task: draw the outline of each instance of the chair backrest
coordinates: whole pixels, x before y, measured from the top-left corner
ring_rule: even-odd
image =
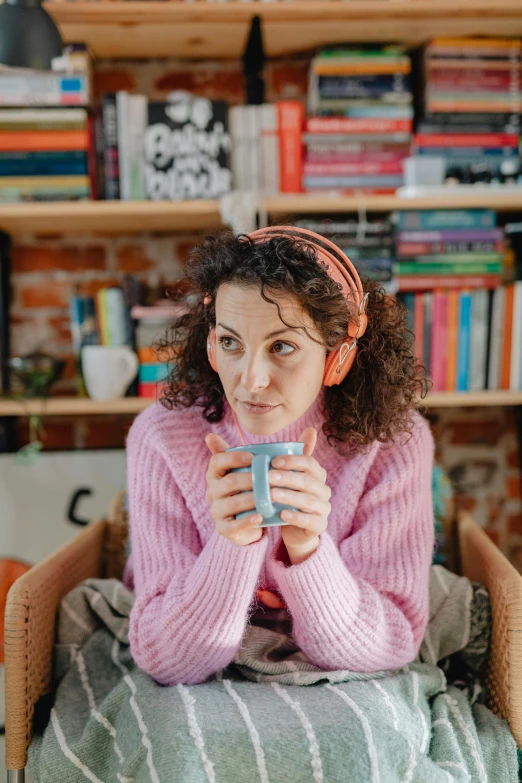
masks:
[[[126,494],[124,490],[114,496],[108,510],[106,530],[103,545],[102,571],[104,578],[114,578],[121,579],[125,565],[127,545],[127,541],[129,533],[128,514],[126,504]]]
[[[458,523],[459,549],[462,574],[472,580],[485,585],[489,592],[492,610],[492,634],[488,665],[485,675],[488,694],[488,705],[494,712],[507,720],[519,748],[522,748],[522,577],[482,529],[473,520],[468,512],[459,512]]]

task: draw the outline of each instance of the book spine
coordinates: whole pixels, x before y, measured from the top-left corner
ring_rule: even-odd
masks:
[[[414,143],[419,146],[444,148],[449,147],[484,147],[488,148],[505,147],[518,147],[519,142],[517,134],[457,134],[425,134],[419,133],[414,136]]]
[[[499,388],[500,380],[500,364],[502,348],[504,316],[504,311],[505,287],[499,287],[493,292],[492,313],[492,318],[490,334],[489,353],[488,384],[488,390],[495,390]]]
[[[510,389],[511,361],[511,354],[513,330],[514,302],[514,297],[515,289],[514,284],[508,284],[505,288],[504,324],[503,333],[503,338],[500,367],[500,383],[499,388],[505,390]]]
[[[514,284],[514,299],[512,329],[511,350],[511,358],[510,381],[509,386],[510,390],[516,391],[520,389],[520,377],[522,369],[522,352],[521,348],[522,344],[522,281],[516,281]]]
[[[282,193],[295,193],[303,191],[303,152],[302,131],[304,120],[304,107],[300,101],[282,101],[277,103],[278,111],[279,141],[280,173],[280,184]]]
[[[375,133],[384,134],[398,132],[411,132],[412,128],[412,120],[399,120],[355,119],[328,117],[324,118],[318,117],[309,117],[306,121],[306,132],[314,134],[324,133],[325,134],[348,134],[352,133],[356,134]]]
[[[496,228],[496,214],[493,210],[477,209],[467,210],[444,210],[404,211],[398,212],[398,231],[408,231],[413,229],[417,231],[444,231],[450,226],[455,229],[459,228],[470,230]],[[437,234],[436,241],[441,238]],[[434,238],[430,235],[429,242]],[[421,240],[427,240],[424,235]]]
[[[170,373],[171,367],[168,363],[156,363],[152,364],[140,364],[138,374],[139,383],[155,383],[165,381],[168,379]]]
[[[443,346],[442,341],[444,336],[443,331],[444,327],[443,322],[443,303],[444,293],[436,289],[433,294],[433,310],[432,323],[431,346],[431,368],[433,383],[433,391],[442,391],[444,388],[444,381],[445,377],[443,367]]]
[[[315,176],[304,176],[303,183],[305,190],[310,189],[326,189],[333,188],[346,189],[363,187],[392,189],[399,187],[403,184],[403,179],[402,175],[367,175],[365,176],[348,176],[344,177],[340,176],[323,177]]]
[[[32,131],[12,132],[8,131],[0,132],[0,151],[7,152],[12,151],[16,152],[23,151],[76,151],[87,151],[89,146],[89,131],[85,130],[66,130]]]
[[[399,260],[413,258],[424,255],[435,254],[442,255],[456,253],[494,253],[499,254],[503,253],[504,247],[503,242],[480,242],[428,242],[398,243],[396,247],[396,255]]]
[[[54,158],[50,152],[48,160],[15,159],[11,160],[7,159],[0,159],[0,177],[73,176],[84,176],[88,174],[88,168],[87,157],[83,152],[81,158],[72,157],[71,159],[62,158]]]
[[[472,291],[471,315],[470,355],[469,376],[469,390],[474,391],[480,391],[486,389],[486,358],[488,343],[488,292],[483,290]]]
[[[104,160],[105,182],[105,198],[108,200],[120,200],[119,171],[118,136],[118,127],[116,105],[116,95],[111,93],[104,96],[102,104],[102,118],[104,150],[103,156]]]
[[[497,262],[493,263],[457,263],[433,264],[427,263],[419,264],[415,262],[404,262],[400,261],[393,264],[393,274],[399,276],[418,275],[418,276],[443,274],[448,275],[462,276],[469,275],[500,275],[502,271],[502,264]]]
[[[418,293],[415,293],[414,312],[414,333],[415,337],[414,344],[414,353],[416,361],[422,364],[423,362],[424,325],[424,311],[422,295]]]
[[[48,71],[44,73],[30,72],[23,76],[5,73],[0,74],[0,106],[48,106],[52,107],[61,106],[81,106],[88,105],[90,101],[90,87],[88,78],[86,74],[65,75]]]
[[[278,121],[277,110],[275,104],[264,104],[259,107],[260,115],[260,155],[261,185],[264,192],[269,193],[278,193],[280,190],[280,173],[279,150]]]
[[[459,303],[458,291],[453,289],[448,292],[447,347],[447,352],[446,383],[445,387],[447,391],[455,391],[456,387],[457,342],[458,338],[458,301]]]
[[[341,163],[324,164],[305,161],[304,166],[304,172],[305,176],[330,176],[335,177],[354,176],[377,175],[402,175],[403,171],[403,167],[401,162],[385,162]]]
[[[469,362],[470,338],[471,292],[464,291],[459,293],[459,319],[457,357],[457,391],[467,391],[469,380]]]
[[[460,288],[485,288],[489,289],[498,287],[501,283],[501,275],[490,274],[492,275],[440,275],[428,276],[418,275],[402,276],[397,279],[398,291],[425,290],[432,290],[440,287],[449,288],[453,287]]]
[[[431,372],[431,349],[432,321],[433,317],[432,310],[433,296],[432,292],[421,293],[423,305],[424,324],[423,337],[423,363],[427,370]]]

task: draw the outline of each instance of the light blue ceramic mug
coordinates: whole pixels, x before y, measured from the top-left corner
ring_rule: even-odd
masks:
[[[252,472],[252,478],[255,508],[236,515],[236,520],[251,515],[254,510],[264,518],[258,527],[279,526],[290,524],[280,518],[280,512],[284,509],[298,511],[298,509],[286,504],[272,501],[270,496],[271,492],[268,473],[272,466],[271,462],[276,456],[291,455],[303,455],[304,443],[300,442],[279,442],[264,444],[253,444],[227,449],[228,452],[242,451],[249,452],[254,455],[251,466],[233,469],[229,472]]]

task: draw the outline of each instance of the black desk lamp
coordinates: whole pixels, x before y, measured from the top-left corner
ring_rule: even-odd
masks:
[[[0,6],[0,64],[15,67],[25,67],[44,70],[49,70],[51,66],[51,60],[62,55],[63,44],[57,27],[53,20],[41,6],[41,0],[5,0]]]

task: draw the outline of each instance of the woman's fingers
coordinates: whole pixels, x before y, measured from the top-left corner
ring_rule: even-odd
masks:
[[[331,496],[331,488],[319,479],[306,473],[302,473],[287,471],[269,470],[269,482],[271,487],[281,487],[308,493],[324,500],[329,500]]]
[[[307,535],[320,535],[326,530],[328,523],[328,519],[319,515],[292,511],[284,509],[281,513],[281,518],[292,526],[304,529],[307,533]]]
[[[212,505],[212,513],[214,519],[227,519],[245,511],[251,511],[255,514],[255,502],[253,492],[245,492],[237,495],[225,497],[214,501]]]
[[[328,517],[331,510],[330,504],[328,501],[306,492],[275,488],[271,490],[271,497],[272,501],[281,503],[292,506],[305,513],[323,515]]]

